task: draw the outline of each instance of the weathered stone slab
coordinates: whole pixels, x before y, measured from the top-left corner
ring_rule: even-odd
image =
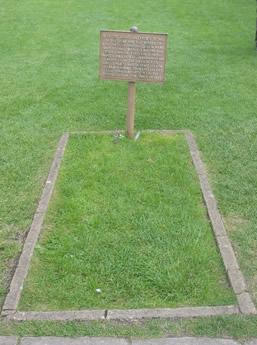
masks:
[[[50,169],[41,197],[39,202],[38,207],[36,212],[41,212],[45,213],[47,209],[52,193],[55,183],[57,177],[58,171],[65,149],[68,139],[68,134],[63,134],[61,138],[55,155],[54,160]]]
[[[256,309],[253,303],[250,295],[247,291],[247,286],[243,275],[239,267],[238,262],[231,244],[227,236],[225,228],[221,217],[218,211],[214,196],[211,191],[211,188],[208,182],[205,169],[201,161],[200,154],[198,150],[192,133],[186,131],[186,135],[192,158],[198,174],[204,199],[208,210],[208,212],[216,239],[223,261],[226,270],[233,290],[237,296],[238,301],[241,313],[250,314],[256,313]]]
[[[247,291],[247,288],[245,280],[241,270],[229,270],[228,273],[229,279],[232,286],[233,290],[235,294],[240,294],[243,292]]]
[[[0,336],[0,345],[17,345],[18,341],[18,337],[12,336]]]
[[[211,221],[212,227],[215,234],[215,236],[224,236],[226,235],[226,231],[221,217],[219,212],[217,208],[216,202],[213,194],[209,191],[204,189],[203,183],[201,181],[202,177],[200,177],[200,184],[202,189],[203,195],[206,205],[208,212],[209,217]]]
[[[43,214],[39,213],[36,213],[33,220],[27,237],[25,241],[23,249],[20,257],[19,262],[10,285],[10,289],[8,294],[4,302],[3,311],[8,310],[15,310],[17,307],[21,293],[23,285],[23,283],[28,271],[35,244],[36,244],[40,231],[43,220]]]
[[[217,208],[216,202],[209,183],[207,177],[206,171],[200,157],[200,154],[198,150],[192,133],[187,131],[186,136],[189,147],[193,162],[199,178],[200,183],[203,196],[208,212],[209,217],[211,221],[212,226],[215,236],[226,236],[226,231],[221,217],[219,212]]]
[[[257,311],[255,306],[249,293],[248,292],[244,292],[241,294],[237,295],[237,299],[238,299],[239,306],[241,313],[246,314],[257,314]]]
[[[236,341],[228,339],[200,338],[187,337],[183,337],[181,338],[170,338],[158,339],[136,340],[132,341],[132,345],[240,345],[240,343],[236,342]]]
[[[239,270],[239,266],[234,252],[230,242],[227,237],[228,236],[218,236],[216,239],[224,264],[225,267],[227,271],[232,270]]]
[[[249,341],[244,344],[246,345],[257,345],[257,339],[256,339]]]
[[[80,321],[101,320],[105,320],[105,310],[82,310],[80,311],[70,311],[36,312],[38,311],[32,312],[17,312],[14,314],[8,315],[7,318],[10,321],[30,321],[34,320],[43,321]]]
[[[239,345],[241,344],[233,340],[228,339],[200,338],[187,337],[183,337],[181,338],[170,338],[158,339],[138,340],[132,341],[132,345]]]
[[[26,337],[28,338],[23,338],[21,341],[21,345],[129,345],[129,343],[126,339],[110,338],[107,337],[103,338],[95,338],[85,337],[77,338],[55,337]]]
[[[142,319],[147,319],[166,318],[170,319],[177,318],[198,317],[207,316],[223,315],[238,314],[240,310],[235,306],[222,306],[220,307],[196,307],[174,308],[145,309],[118,310],[109,310],[107,316],[107,320],[125,320],[130,321]]]

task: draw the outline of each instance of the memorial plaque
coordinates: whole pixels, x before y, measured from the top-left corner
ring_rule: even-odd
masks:
[[[143,33],[130,32],[112,31],[106,31],[102,30],[100,34],[100,80],[113,80],[137,82],[164,82],[165,76],[166,50],[167,42],[167,34]]]

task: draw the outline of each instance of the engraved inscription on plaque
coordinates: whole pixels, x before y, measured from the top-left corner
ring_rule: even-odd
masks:
[[[105,80],[114,80],[142,82],[164,82],[165,76],[166,51],[167,41],[167,34],[137,33],[113,31],[101,31],[100,36],[100,79]]]

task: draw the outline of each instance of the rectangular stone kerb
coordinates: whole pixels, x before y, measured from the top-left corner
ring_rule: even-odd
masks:
[[[9,293],[8,293],[3,306],[3,314],[7,312],[15,311],[18,305],[24,281],[26,277],[28,272],[31,259],[41,228],[47,207],[49,201],[51,197],[54,186],[56,180],[59,167],[64,153],[68,138],[68,134],[63,134],[59,142],[57,150],[44,187],[36,212],[23,247],[23,249],[16,269],[10,285]]]
[[[65,150],[69,135],[64,133],[59,142],[57,150],[50,170],[35,214],[24,245],[18,264],[11,282],[9,292],[5,300],[2,312],[8,319],[14,321],[37,320],[97,320],[106,318],[110,320],[121,319],[132,320],[137,319],[162,317],[167,318],[207,316],[215,315],[236,314],[240,311],[244,314],[257,314],[256,308],[248,291],[244,277],[241,271],[231,244],[227,236],[225,228],[217,207],[215,199],[208,181],[206,172],[203,164],[192,133],[188,131],[164,130],[147,130],[147,132],[172,133],[173,132],[186,132],[186,137],[189,147],[192,159],[198,175],[203,196],[214,233],[224,264],[230,282],[238,301],[239,307],[233,306],[207,307],[182,308],[166,309],[120,310],[109,310],[106,317],[106,311],[100,310],[95,311],[89,310],[78,311],[48,312],[16,312],[24,282],[28,272],[30,263],[33,253],[41,228],[57,177],[59,167]],[[101,133],[108,133],[113,134],[121,132],[119,131],[87,131],[83,132],[75,132],[71,134]]]
[[[240,310],[244,314],[256,314],[257,312],[250,295],[247,291],[247,286],[240,268],[235,254],[226,232],[221,216],[218,210],[214,196],[212,193],[210,185],[207,179],[207,175],[193,136],[188,130],[186,136],[193,162],[199,177],[203,198],[205,202],[214,233],[223,261],[227,274],[229,280],[233,290],[237,298]]]

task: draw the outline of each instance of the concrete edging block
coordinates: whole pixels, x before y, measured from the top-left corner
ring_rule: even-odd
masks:
[[[6,317],[10,321],[66,321],[86,321],[101,320],[105,320],[105,316],[106,312],[105,310],[83,310],[79,311],[62,311],[42,312],[38,311],[30,312],[25,312],[19,311]]]
[[[156,339],[138,340],[134,340],[132,341],[132,345],[240,345],[240,343],[230,339],[209,338],[203,337],[180,337],[182,338],[177,337],[175,338],[171,337],[171,338]]]
[[[210,184],[209,184],[206,171],[200,157],[200,154],[198,150],[193,136],[191,132],[187,131],[186,133],[186,137],[189,147],[192,159],[199,179],[203,197],[207,208],[208,213],[212,226],[215,236],[225,236],[226,234],[225,228],[220,215],[218,211],[215,199],[213,193],[212,193]]]
[[[93,338],[89,337],[79,337],[75,338],[65,337],[27,337],[21,339],[21,345],[129,345],[129,341],[125,339],[120,338],[102,337]]]
[[[14,336],[0,336],[0,344],[3,345],[17,345],[18,341],[18,337]]]
[[[253,303],[250,295],[247,291],[247,286],[243,275],[240,269],[237,259],[230,241],[229,240],[222,219],[218,210],[216,202],[209,183],[207,177],[206,171],[201,160],[199,152],[192,133],[187,130],[186,135],[193,162],[196,168],[200,182],[201,187],[204,200],[208,211],[216,241],[218,245],[229,280],[237,299],[241,313],[247,314],[256,313],[256,309]]]
[[[153,319],[162,318],[171,319],[197,317],[239,314],[239,308],[236,306],[223,306],[219,307],[200,307],[170,308],[148,309],[113,310],[92,310],[70,311],[40,312],[36,311],[32,312],[25,312],[19,311],[6,316],[8,321],[81,321],[104,320],[118,320],[131,321],[147,319]]]
[[[233,270],[239,270],[239,265],[236,258],[234,251],[230,242],[227,236],[218,236],[216,239],[226,270],[226,271]]]
[[[239,305],[239,308],[242,314],[247,314],[245,315],[252,314],[257,315],[257,311],[256,308],[249,293],[248,292],[244,292],[238,295],[237,296],[238,301]]]
[[[242,270],[234,269],[229,269],[227,273],[233,289],[235,294],[237,295],[243,292],[247,292],[247,286],[243,275],[241,271]]]
[[[108,310],[107,320],[120,320],[131,321],[145,319],[151,319],[164,318],[168,319],[185,318],[199,317],[210,316],[224,315],[239,314],[239,310],[237,306],[222,306],[218,307],[195,307],[173,308],[146,309],[122,310]]]

